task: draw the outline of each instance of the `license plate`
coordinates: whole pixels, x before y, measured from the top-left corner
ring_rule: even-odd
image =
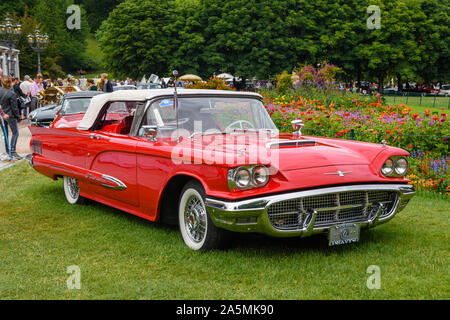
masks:
[[[341,245],[345,244],[354,243],[359,241],[360,228],[359,224],[350,223],[346,224],[334,226],[329,229],[329,246]]]

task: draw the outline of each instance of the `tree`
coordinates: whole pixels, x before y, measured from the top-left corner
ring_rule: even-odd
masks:
[[[201,64],[205,67],[202,71],[208,74],[219,71],[228,72],[240,77],[247,78],[255,76],[261,78],[267,78],[284,70],[292,70],[300,56],[306,60],[310,59],[316,50],[315,46],[311,42],[307,31],[313,24],[310,16],[299,14],[299,9],[302,5],[307,7],[307,1],[298,0],[286,1],[279,0],[267,1],[245,0],[230,0],[223,2],[212,0],[202,0],[199,12],[199,21],[203,29],[201,33],[204,41],[203,51],[200,55]]]
[[[420,7],[428,19],[417,31],[416,38],[419,46],[422,47],[422,60],[418,67],[417,73],[425,82],[429,83],[433,81],[440,81],[438,82],[450,81],[450,67],[448,61],[450,54],[450,3],[445,1],[433,0],[421,1]]]
[[[75,3],[81,5],[85,8],[87,16],[87,20],[90,28],[93,32],[97,31],[103,21],[107,19],[110,12],[119,4],[124,0],[101,0],[103,1],[95,0],[76,0]]]
[[[33,10],[33,16],[39,23],[41,33],[47,33],[50,38],[49,47],[42,53],[43,63],[42,67],[43,71],[50,67],[46,65],[46,61],[54,61],[59,65],[61,69],[67,72],[73,72],[81,68],[85,58],[84,54],[86,45],[86,39],[89,29],[84,10],[81,13],[81,27],[79,30],[75,29],[71,30],[67,29],[66,21],[69,16],[66,12],[67,8],[74,3],[73,0],[49,0],[45,1],[40,1]]]
[[[97,34],[100,47],[104,53],[106,67],[118,77],[120,76],[124,77],[129,76],[137,78],[143,75],[152,73],[163,74],[168,70],[170,57],[174,44],[171,40],[171,30],[168,26],[173,23],[175,17],[174,12],[174,1],[170,0],[127,0],[118,5],[110,14],[107,20],[103,22]]]
[[[16,14],[17,16],[21,16],[25,15],[26,11],[32,9],[37,1],[33,0],[16,0],[14,1],[8,1],[1,3],[0,4],[0,18],[2,18],[3,14],[8,13],[12,14]]]

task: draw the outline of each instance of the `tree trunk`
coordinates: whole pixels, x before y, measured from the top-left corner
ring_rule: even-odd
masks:
[[[361,70],[359,66],[357,68],[357,88],[359,89],[361,86]]]
[[[397,74],[397,82],[398,92],[400,92],[404,89],[403,88],[401,76],[400,74]]]
[[[378,82],[378,91],[381,95],[383,92],[383,85],[384,75],[379,75]]]

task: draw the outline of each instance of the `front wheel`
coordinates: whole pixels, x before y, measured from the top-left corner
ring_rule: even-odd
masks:
[[[181,193],[179,204],[179,225],[181,234],[184,241],[187,246],[194,250],[206,251],[208,250],[222,248],[225,243],[226,231],[222,229],[217,228],[213,223],[207,212],[204,202],[205,194],[204,190],[200,183],[192,181],[186,184]]]
[[[80,190],[77,179],[65,176],[64,177],[63,179],[64,183],[64,191],[66,199],[70,204],[85,204],[87,199],[81,196],[80,195]]]

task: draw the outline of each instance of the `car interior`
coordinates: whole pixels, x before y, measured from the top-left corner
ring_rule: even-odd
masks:
[[[131,129],[136,109],[136,102],[124,102],[113,102],[109,104],[104,113],[100,121],[96,124],[95,130],[100,131],[118,134],[124,135],[128,135]]]

